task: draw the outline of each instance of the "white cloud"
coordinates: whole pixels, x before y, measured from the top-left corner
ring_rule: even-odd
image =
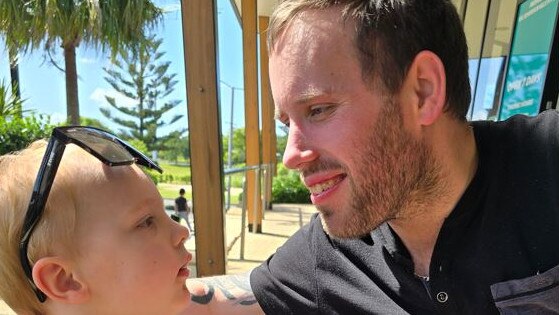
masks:
[[[125,96],[113,89],[96,88],[90,96],[90,99],[99,104],[104,106],[108,105],[105,96],[113,97],[115,100],[117,105],[131,107],[136,105],[136,101]]]
[[[94,64],[98,62],[96,59],[90,58],[79,58],[79,63],[84,64]]]

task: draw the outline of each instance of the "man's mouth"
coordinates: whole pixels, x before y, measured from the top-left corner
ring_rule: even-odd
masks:
[[[311,194],[316,195],[318,195],[328,190],[343,180],[346,176],[344,175],[340,175],[333,178],[321,182],[308,187],[307,187]]]

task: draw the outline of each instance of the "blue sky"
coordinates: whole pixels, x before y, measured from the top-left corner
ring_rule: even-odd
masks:
[[[34,53],[20,56],[20,77],[22,96],[25,100],[24,108],[32,110],[36,113],[48,114],[54,122],[63,121],[66,116],[65,82],[64,74],[45,59],[43,51],[38,50]],[[187,127],[185,72],[183,53],[180,0],[155,0],[156,4],[165,9],[164,19],[157,29],[157,33],[163,40],[160,50],[166,53],[160,61],[172,61],[168,73],[176,73],[178,82],[173,93],[168,99],[181,100],[181,104],[168,114],[168,119],[178,113],[185,115],[182,119],[169,127],[161,129],[161,134],[165,134],[173,130]],[[124,104],[134,104],[117,94],[103,78],[105,74],[103,67],[110,66],[108,55],[82,46],[77,50],[78,85],[81,116],[99,119],[103,123],[116,130],[117,126],[113,124],[100,113],[99,106],[107,106],[104,95],[111,95]],[[242,48],[242,35],[240,25],[229,0],[217,0],[219,66],[219,79],[229,85],[241,89],[243,85]],[[220,97],[222,124],[222,132],[227,134],[229,129],[231,100],[231,89],[220,83]],[[235,90],[234,128],[244,127],[244,96],[242,90]],[[6,85],[10,81],[8,55],[0,38],[0,78]],[[54,58],[63,68],[64,62],[61,49]]]

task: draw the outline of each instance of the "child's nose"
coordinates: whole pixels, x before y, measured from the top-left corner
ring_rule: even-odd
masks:
[[[175,237],[175,241],[177,246],[182,246],[189,239],[191,234],[188,228],[178,223],[174,222],[173,223],[176,227]]]

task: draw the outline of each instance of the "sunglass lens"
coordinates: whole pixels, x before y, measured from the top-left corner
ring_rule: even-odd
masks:
[[[112,136],[106,133],[94,129],[84,128],[78,128],[74,129],[67,129],[66,132],[68,136],[81,142],[86,145],[92,150],[99,154],[112,163],[121,163],[134,161],[134,157],[120,144],[113,140]]]

